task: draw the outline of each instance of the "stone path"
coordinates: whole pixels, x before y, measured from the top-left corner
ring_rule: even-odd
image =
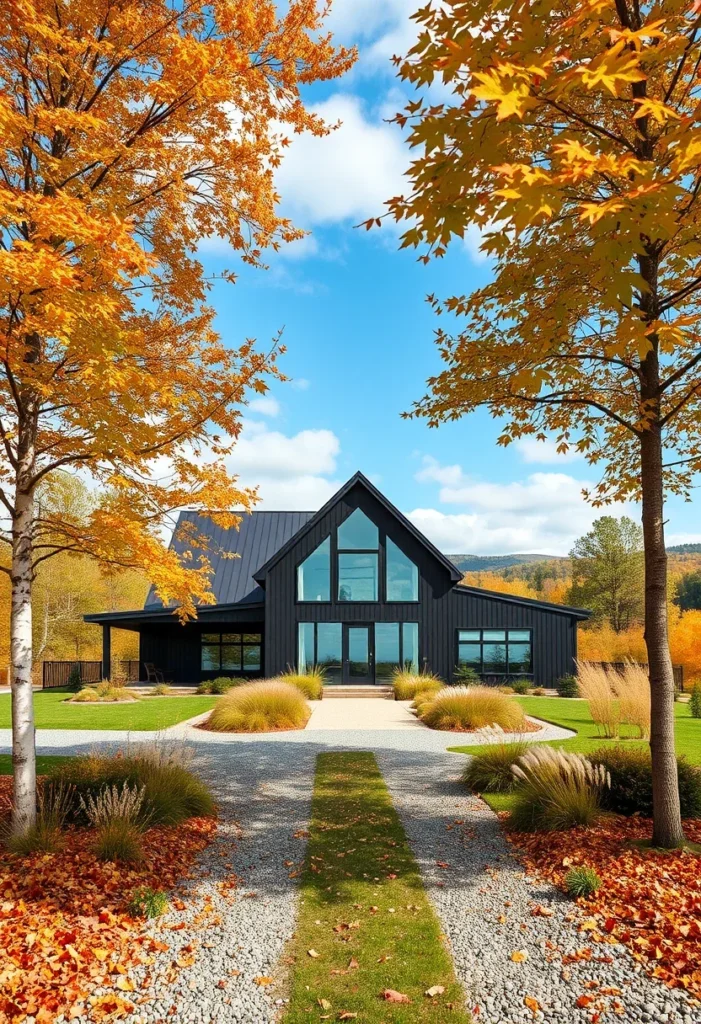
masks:
[[[402,702],[388,699],[346,698],[328,698],[312,703],[312,714],[304,732],[316,732],[326,730],[404,730],[425,731],[427,727],[410,712],[410,702]]]

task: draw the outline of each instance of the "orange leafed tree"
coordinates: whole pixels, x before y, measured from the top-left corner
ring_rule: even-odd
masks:
[[[258,265],[263,250],[299,236],[294,227],[278,213],[273,174],[288,132],[328,130],[301,102],[300,86],[339,75],[353,62],[354,53],[333,47],[316,0],[292,0],[279,15],[273,0],[0,0],[0,498],[7,522],[3,537],[11,552],[11,630],[15,827],[26,830],[35,820],[34,734],[31,686],[31,588],[36,565],[60,551],[89,553],[113,565],[144,569],[164,601],[176,604],[184,617],[194,615],[196,603],[211,600],[206,556],[181,564],[164,548],[161,530],[172,511],[186,504],[204,511],[249,508],[256,495],[238,487],[222,465],[240,430],[239,405],[276,373],[276,345],[262,353],[250,341],[230,348],[216,334],[197,246],[203,236],[219,236],[246,262]],[[90,476],[108,495],[81,521],[35,501],[38,486],[57,468]],[[222,525],[235,525],[236,515],[211,512]]]
[[[398,65],[401,77],[420,88],[440,80],[442,103],[419,97],[396,119],[408,128],[416,157],[410,168],[411,195],[390,201],[390,215],[409,221],[403,245],[427,245],[426,258],[443,255],[450,241],[477,227],[493,263],[493,282],[471,294],[433,303],[449,324],[437,332],[444,367],[415,411],[435,425],[485,405],[504,422],[502,444],[524,435],[554,433],[563,452],[573,444],[604,471],[593,500],[642,499],[645,560],[645,634],[652,692],[652,749],[654,784],[654,843],[672,847],[683,841],[674,750],[673,680],[668,641],[664,523],[664,491],[685,492],[701,457],[698,450],[701,403],[701,109],[700,105],[701,7],[692,0],[664,0],[652,6],[632,0],[563,0],[559,3],[479,0],[452,0],[423,7],[415,16],[421,30],[417,44]]]

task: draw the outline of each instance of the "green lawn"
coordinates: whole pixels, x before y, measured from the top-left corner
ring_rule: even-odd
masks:
[[[598,733],[596,726],[589,716],[588,703],[584,700],[553,697],[517,697],[527,714],[576,731],[577,736],[567,740],[550,741],[550,745],[577,752],[589,753],[604,745],[608,745],[615,741],[603,739]],[[689,705],[676,703],[675,707],[677,752],[686,756],[690,762],[701,764],[701,720],[691,718]],[[449,747],[450,751],[469,754],[478,749],[475,745]],[[627,738],[624,726],[623,733],[626,746],[645,746],[646,742]]]
[[[430,905],[405,834],[373,755],[366,752],[320,754],[317,761],[309,839],[302,880],[299,922],[288,952],[292,961],[290,1003],[283,1024],[309,1024],[325,1020],[356,1020],[365,1024],[433,1024],[440,1021],[468,1024],[469,1019],[434,910]],[[403,995],[403,1001],[392,1001],[384,995],[388,990]]]
[[[37,774],[45,774],[57,765],[72,759],[64,755],[37,755]],[[12,775],[12,766],[11,755],[7,754],[0,754],[0,776]]]
[[[147,697],[134,704],[98,705],[64,703],[70,694],[65,691],[35,691],[34,698],[35,720],[37,729],[115,730],[136,731],[158,731],[210,710],[216,702],[217,697],[193,695],[169,697]],[[11,728],[11,696],[3,693],[0,697],[0,728]]]

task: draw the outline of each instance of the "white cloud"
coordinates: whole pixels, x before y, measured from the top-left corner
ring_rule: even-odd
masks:
[[[525,463],[547,464],[568,462],[583,458],[582,454],[575,449],[571,449],[566,453],[560,453],[557,449],[557,442],[552,439],[541,441],[534,437],[525,437],[516,441],[514,445]]]
[[[458,465],[444,466],[431,457],[425,457],[416,478],[419,482],[439,484],[438,500],[441,505],[462,506],[458,511],[450,512],[428,507],[418,507],[409,513],[409,518],[442,550],[448,553],[484,553],[535,552],[564,555],[568,553],[574,540],[589,530],[593,521],[603,514],[639,516],[635,506],[622,504],[611,506],[607,510],[595,509],[585,500],[581,491],[592,483],[561,472],[534,472],[522,480],[503,484],[472,479]]]
[[[243,432],[225,463],[230,472],[238,476],[241,484],[248,487],[257,487],[261,499],[255,507],[259,509],[300,510],[315,510],[322,506],[341,485],[342,481],[333,478],[341,443],[332,431],[325,429],[307,429],[290,436],[278,431],[270,430],[265,422],[245,420]]]
[[[666,543],[667,547],[684,544],[701,544],[701,534],[697,533],[671,533],[666,536]]]
[[[280,412],[280,405],[277,399],[269,395],[265,395],[251,400],[248,406],[249,410],[265,416],[274,417],[278,416]]]
[[[293,378],[290,383],[292,388],[296,390],[304,391],[308,390],[312,383],[308,379],[303,377],[298,378]]]
[[[342,122],[341,126],[323,138],[307,134],[294,136],[276,175],[276,186],[283,198],[286,212],[305,227],[348,221],[356,222],[384,211],[384,202],[404,189],[403,175],[408,162],[407,153],[398,130],[367,114],[359,98],[350,94],[336,94],[312,109],[329,123]]]

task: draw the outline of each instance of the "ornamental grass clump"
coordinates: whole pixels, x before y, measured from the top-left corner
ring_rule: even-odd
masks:
[[[511,824],[517,831],[560,831],[579,826],[592,826],[601,815],[601,794],[610,784],[610,776],[602,765],[592,763],[582,755],[544,746],[534,746],[519,758],[512,768],[516,781],[514,793],[516,798],[511,815]]]
[[[466,764],[461,777],[462,781],[472,792],[479,793],[509,792],[515,787],[516,780],[511,767],[529,749],[530,743],[523,737],[513,740],[507,740],[503,730],[496,726],[491,726],[481,731],[486,741],[485,746],[470,757]]]
[[[417,672],[399,669],[392,674],[391,681],[396,700],[413,700],[419,692],[430,691],[437,692],[445,686],[444,682],[437,676],[428,672]]]
[[[62,785],[48,793],[39,787],[37,791],[37,822],[22,832],[13,831],[9,819],[0,823],[0,841],[10,852],[23,856],[35,853],[54,853],[60,851],[64,844],[64,829],[70,804],[73,794],[70,786]]]
[[[126,687],[112,684],[109,680],[104,680],[95,686],[86,686],[71,698],[71,702],[104,703],[110,703],[126,701],[135,701],[139,699],[138,695]]]
[[[613,685],[619,700],[619,711],[621,723],[626,724],[637,730],[638,736],[642,739],[648,739],[650,734],[651,712],[651,694],[649,677],[646,668],[626,658],[623,670],[614,674]]]
[[[90,795],[86,798],[80,797],[81,807],[87,819],[96,830],[95,851],[99,859],[118,862],[133,863],[140,861],[144,855],[140,837],[148,823],[148,815],[144,810],[145,789],[126,785],[121,787],[114,785],[105,788],[95,796]]]
[[[615,682],[616,673],[607,671],[604,667],[585,661],[577,662],[579,692],[588,702],[590,715],[600,734],[609,739],[618,738],[620,729],[620,705],[616,695]]]
[[[221,698],[213,710],[207,723],[211,730],[225,732],[258,732],[303,729],[311,715],[309,705],[298,688],[277,679],[240,686]]]
[[[567,892],[575,899],[592,895],[599,889],[602,883],[600,877],[593,868],[585,866],[579,866],[571,869],[566,875],[564,881]]]
[[[309,700],[320,700],[323,696],[323,689],[325,681],[325,677],[322,667],[316,666],[303,673],[299,673],[291,670],[283,673],[277,678],[280,681],[295,687]]]
[[[420,714],[421,720],[430,727],[436,729],[456,731],[470,731],[482,729],[488,726],[498,726],[506,732],[523,732],[526,728],[526,719],[522,708],[511,697],[499,692],[496,688],[480,686],[454,686],[442,689],[427,703],[423,705]]]

